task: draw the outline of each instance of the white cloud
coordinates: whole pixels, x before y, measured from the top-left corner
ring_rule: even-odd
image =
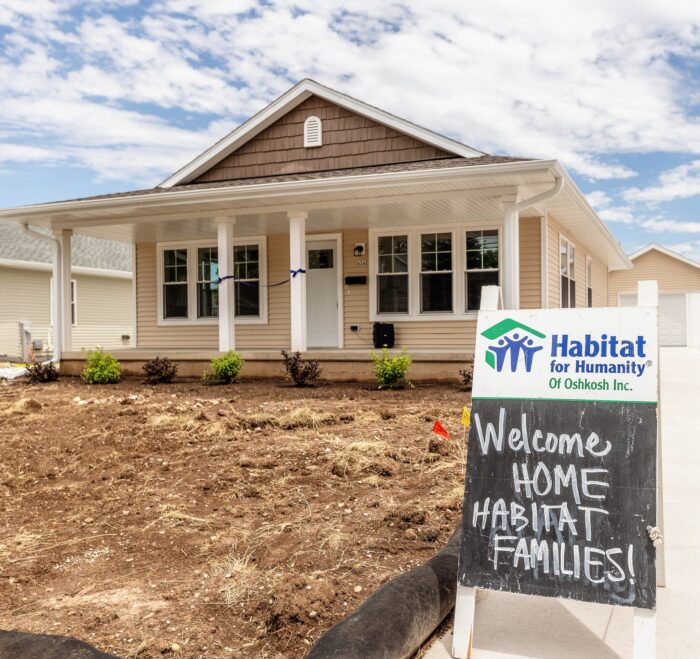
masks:
[[[638,216],[630,206],[612,206],[598,211],[598,214],[604,221],[629,225],[637,223],[640,220]]]
[[[666,245],[668,248],[684,256],[697,262],[700,264],[700,240],[690,240],[684,242]]]
[[[644,188],[631,188],[622,193],[625,199],[636,202],[645,202],[653,204],[692,197],[700,195],[700,160],[695,160],[691,162],[663,172],[659,177],[658,184]]]
[[[588,201],[594,209],[603,209],[608,207],[612,204],[613,200],[611,196],[607,192],[600,190],[596,190],[590,192],[585,195]]]
[[[641,222],[641,227],[649,231],[658,232],[688,233],[693,234],[700,233],[700,221],[687,221],[668,219],[651,219]]]
[[[373,0],[278,0],[263,5],[252,0],[160,0],[126,18],[108,13],[113,5],[132,4],[132,0],[82,3],[77,0],[5,0],[0,7],[0,24],[13,28],[0,47],[0,133],[9,144],[29,140],[109,178],[125,177],[141,186],[166,176],[302,77],[308,76],[485,151],[558,159],[573,170],[592,179],[630,178],[636,173],[619,161],[621,155],[661,150],[700,154],[700,124],[689,109],[695,92],[674,63],[683,57],[697,57],[700,49],[700,15],[695,1],[623,0],[616,2],[562,0],[555,13],[545,0],[514,4],[501,0],[477,4],[439,0],[429,3],[377,3]],[[634,212],[600,196],[595,203],[613,222],[634,223]],[[663,200],[675,182],[659,182],[663,192],[633,188],[624,199],[638,202],[636,194]],[[688,194],[697,173],[690,170],[674,190]],[[129,169],[128,157],[140,164]]]

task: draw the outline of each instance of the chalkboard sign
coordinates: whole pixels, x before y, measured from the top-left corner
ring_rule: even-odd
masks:
[[[656,525],[657,362],[656,308],[603,309],[480,312],[477,334],[472,412],[468,451],[459,582],[466,586],[655,609],[655,551],[646,527]]]

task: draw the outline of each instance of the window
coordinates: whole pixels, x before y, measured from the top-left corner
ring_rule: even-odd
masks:
[[[259,247],[256,243],[247,245],[238,245],[234,247],[234,270],[236,278],[235,285],[235,316],[240,317],[260,317],[260,260]]]
[[[586,275],[587,297],[587,307],[593,307],[593,300],[592,277],[592,258],[589,256],[587,256],[586,261]]]
[[[71,280],[71,326],[77,326],[77,284],[75,280]],[[50,299],[50,318],[51,326],[53,326],[53,277],[50,277],[49,281]]]
[[[466,232],[465,286],[465,311],[478,311],[480,307],[482,286],[499,285],[499,235],[497,229]]]
[[[163,318],[188,318],[188,251],[185,247],[180,249],[168,249],[163,252]]]
[[[379,236],[378,240],[377,295],[377,313],[401,313],[405,314],[409,312],[408,235]]]
[[[421,234],[420,304],[421,313],[440,312],[451,312],[453,308],[452,241],[452,233],[437,233]]]
[[[322,146],[322,126],[321,119],[316,116],[309,116],[304,123],[304,147],[318,147]]]
[[[219,284],[217,283],[218,275],[218,248],[214,247],[202,247],[198,249],[197,269],[198,267],[197,280],[197,314],[198,318],[211,318],[218,317],[219,313]]]
[[[215,241],[196,241],[192,243],[173,243],[158,245],[158,305],[159,311],[158,322],[165,324],[217,324],[219,315],[219,293],[221,285],[234,287],[236,321],[245,324],[267,323],[267,300],[264,294],[266,281],[266,238],[235,239],[233,246],[233,272],[221,272],[219,268],[219,251]],[[217,283],[218,277],[233,274],[237,280],[227,280],[221,284]]]
[[[575,267],[575,246],[564,237],[560,237],[560,252],[561,308],[572,308],[576,306]]]

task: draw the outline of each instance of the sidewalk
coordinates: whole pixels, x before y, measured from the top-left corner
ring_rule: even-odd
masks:
[[[696,619],[700,610],[700,521],[695,511],[696,502],[700,501],[700,440],[697,421],[700,416],[700,350],[681,348],[661,349],[661,390],[662,454],[665,526],[664,531],[666,586],[657,590],[657,658],[662,659],[693,659],[700,656],[700,625]],[[490,591],[478,591],[473,654],[473,659],[501,659],[522,657],[548,659],[626,659],[632,656],[632,609]],[[450,657],[451,632],[430,647],[424,659],[446,659]]]

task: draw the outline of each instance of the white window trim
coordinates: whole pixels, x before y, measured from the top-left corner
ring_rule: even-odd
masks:
[[[591,302],[590,307],[593,307],[593,267],[592,258],[590,255],[586,255],[586,307],[589,307],[588,298],[588,292],[590,288],[591,294]]]
[[[216,317],[197,318],[197,250],[202,247],[218,247],[217,240],[209,240],[161,242],[156,244],[157,294],[157,326],[218,326],[220,320]],[[179,318],[169,319],[163,317],[163,251],[171,249],[182,249],[187,248],[188,256],[188,318]],[[235,237],[231,246],[257,244],[259,249],[260,263],[260,317],[236,317],[234,325],[257,325],[268,324],[267,254],[267,241],[266,236]],[[223,276],[234,273],[219,273]],[[230,286],[232,280],[227,280]]]
[[[576,261],[577,257],[576,252],[576,244],[564,235],[560,233],[559,235],[558,252],[558,264],[559,299],[559,307],[564,308],[562,305],[562,294],[561,281],[562,277],[561,268],[561,250],[562,242],[565,242],[567,246],[567,269],[569,273],[565,275],[567,278],[575,284],[577,280],[575,275],[576,269]],[[573,269],[570,268],[571,260],[570,258],[571,250],[573,250],[574,256]],[[569,304],[568,308],[577,308],[577,302],[576,297],[574,299],[574,303],[573,307]],[[579,294],[574,285],[575,291],[575,296]]]
[[[369,320],[382,322],[427,321],[452,321],[475,320],[479,311],[465,311],[466,231],[497,229],[499,238],[499,266],[502,262],[503,246],[503,237],[502,222],[493,220],[477,223],[467,223],[435,226],[428,225],[397,226],[392,228],[370,229],[367,258],[369,262]],[[452,267],[453,283],[453,312],[430,312],[420,313],[420,272],[421,254],[420,237],[421,233],[452,233],[453,257]],[[408,247],[409,307],[408,313],[377,313],[378,294],[377,289],[378,250],[377,246],[379,237],[391,235],[408,235]],[[499,267],[499,286],[502,286],[503,268]]]
[[[71,279],[72,289],[72,293],[71,306],[73,310],[73,318],[72,327],[77,327],[78,325],[77,287],[77,282],[75,279]],[[53,315],[53,277],[50,277],[49,281],[50,303],[50,325],[52,328],[54,324]]]

